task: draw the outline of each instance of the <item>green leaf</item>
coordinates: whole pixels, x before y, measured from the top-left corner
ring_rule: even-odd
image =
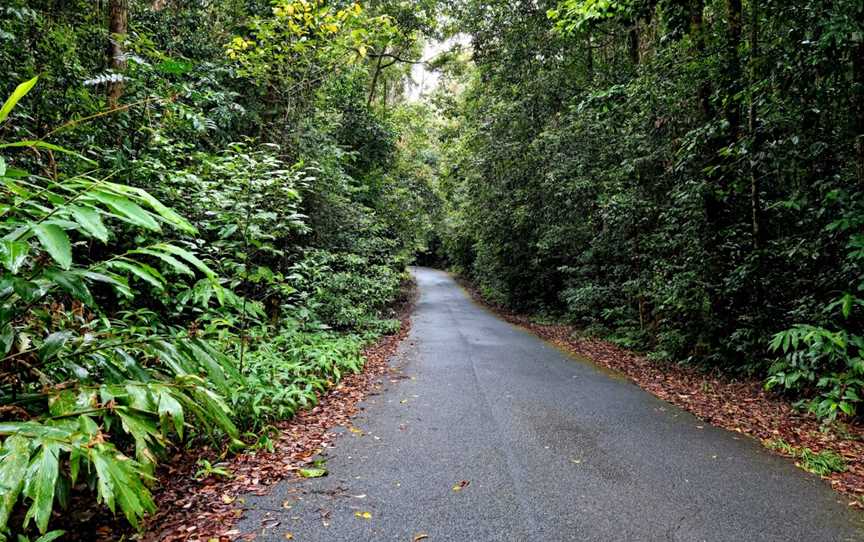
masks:
[[[174,245],[161,243],[153,246],[152,248],[168,252],[177,256],[188,262],[210,278],[215,278],[217,274],[199,259],[191,252]]]
[[[139,249],[128,252],[128,254],[140,254],[153,256],[161,260],[170,265],[173,269],[179,273],[194,276],[194,272],[185,264],[167,253],[147,248]]]
[[[150,213],[137,204],[125,197],[102,191],[96,191],[88,194],[89,197],[106,205],[119,218],[124,219],[134,225],[153,231],[161,231],[160,226],[151,213]]]
[[[0,355],[4,356],[10,352],[13,344],[14,343],[15,331],[11,323],[7,322],[0,329]]]
[[[94,160],[87,158],[79,153],[57,145],[38,140],[26,140],[10,143],[0,144],[0,149],[5,148],[41,148],[74,156],[92,165],[98,164]]]
[[[0,435],[19,435],[24,437],[42,439],[69,440],[74,431],[68,428],[51,426],[36,422],[4,422],[0,421]]]
[[[21,266],[26,260],[30,247],[29,243],[22,241],[16,241],[5,239],[0,241],[0,263],[13,274],[17,274]]]
[[[187,233],[193,234],[197,233],[197,229],[183,217],[170,208],[166,206],[148,192],[140,188],[112,183],[105,183],[106,186],[122,194],[135,197],[149,206],[167,223]]]
[[[7,438],[0,450],[0,526],[6,526],[11,513],[23,487],[30,456],[28,438],[16,435]]]
[[[775,352],[781,350],[783,342],[786,337],[786,332],[777,332],[773,337],[769,345],[769,351]]]
[[[209,381],[223,394],[229,390],[229,384],[227,380],[222,366],[204,350],[200,348],[194,342],[189,342],[186,346],[192,354],[195,361],[206,371]]]
[[[35,86],[38,81],[39,77],[37,76],[29,80],[18,85],[0,109],[0,123],[4,122],[11,111],[21,98],[22,98]]]
[[[158,428],[152,419],[143,414],[142,412],[130,410],[125,407],[117,407],[114,412],[120,417],[123,430],[134,438],[135,443],[136,457],[140,463],[146,463],[156,464],[156,458],[150,447],[156,445],[162,448],[164,444]]]
[[[91,281],[100,282],[111,285],[116,292],[130,299],[134,297],[134,295],[129,287],[128,282],[125,277],[112,273],[101,273],[93,271],[86,271],[80,274]]]
[[[52,416],[64,416],[75,411],[77,395],[75,391],[66,389],[68,390],[62,390],[50,396],[48,400],[49,411]]]
[[[54,530],[39,537],[35,542],[52,542],[58,539],[67,532],[63,530]]]
[[[124,260],[115,260],[107,262],[107,266],[128,271],[139,278],[150,284],[155,288],[160,291],[164,290],[165,280],[159,272],[148,265],[130,260],[122,259]]]
[[[24,521],[25,527],[34,517],[40,533],[46,533],[52,510],[56,485],[59,472],[59,459],[60,447],[59,443],[48,441],[43,441],[39,451],[33,459],[27,472],[27,479],[24,489],[24,494],[31,499],[32,503],[25,516]]]
[[[143,482],[144,473],[140,469],[137,463],[119,452],[113,446],[106,444],[98,444],[89,450],[89,458],[96,471],[97,477],[97,490],[99,498],[113,513],[119,506],[130,524],[137,529],[140,520],[144,515],[155,511],[155,504],[149,491]]]
[[[103,223],[99,212],[94,207],[74,206],[70,206],[69,211],[75,220],[88,234],[104,243],[108,242],[108,231]]]
[[[34,224],[32,228],[35,234],[44,248],[60,267],[66,270],[70,269],[72,265],[72,257],[71,244],[69,238],[64,230],[53,224]]]
[[[308,478],[316,478],[325,476],[327,473],[327,469],[315,468],[308,469],[299,469],[298,472],[301,477]]]
[[[136,383],[128,383],[124,387],[129,399],[129,404],[132,408],[147,411],[152,411],[155,407],[154,403],[149,390],[149,386]]]
[[[7,170],[6,170],[5,174],[7,178],[6,181],[9,178],[22,179],[27,177],[30,175],[27,171],[17,168],[7,166]]]
[[[48,335],[39,350],[39,358],[42,362],[50,359],[59,352],[62,348],[75,334],[69,331],[62,331],[58,332],[55,332]]]
[[[848,318],[850,316],[855,299],[853,295],[849,293],[845,293],[841,299],[841,311],[844,318]]]
[[[15,293],[20,296],[23,301],[27,303],[33,302],[43,295],[45,291],[40,285],[32,281],[29,281],[16,277],[12,281],[12,282]]]
[[[95,307],[95,302],[80,273],[74,272],[63,272],[53,268],[45,271],[44,275],[76,299],[91,307]]]
[[[31,196],[30,192],[23,187],[19,184],[8,178],[0,178],[0,184],[6,187],[9,191],[18,196],[24,198],[28,198]]]
[[[176,75],[182,75],[193,69],[194,65],[188,61],[172,59],[173,58],[167,58],[158,65],[157,68],[164,73]]]
[[[228,415],[230,411],[221,397],[212,391],[202,386],[195,386],[190,389],[191,401],[185,402],[186,406],[191,406],[193,410],[198,414],[202,421],[210,422],[223,431],[231,438],[237,438],[239,433],[236,427]],[[191,379],[195,377],[186,374],[185,379]],[[203,382],[203,380],[195,378],[197,381]]]
[[[0,157],[0,177],[5,176],[7,168],[5,160],[3,157]]]
[[[184,419],[184,414],[181,404],[165,389],[160,389],[157,394],[158,400],[158,412],[162,425],[163,433],[168,434],[167,425],[169,419],[173,422],[175,430],[180,438],[183,439]]]

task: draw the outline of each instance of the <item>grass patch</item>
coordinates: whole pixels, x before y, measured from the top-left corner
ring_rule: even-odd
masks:
[[[817,453],[808,448],[802,448],[793,446],[781,438],[764,441],[764,445],[768,448],[796,459],[796,465],[808,472],[823,476],[838,472],[844,472],[848,469],[844,458],[835,452],[828,450]]]

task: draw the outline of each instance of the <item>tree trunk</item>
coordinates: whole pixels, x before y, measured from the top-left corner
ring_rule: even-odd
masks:
[[[726,42],[726,68],[727,84],[724,108],[725,117],[729,125],[729,134],[732,141],[738,138],[741,116],[737,96],[741,87],[741,65],[738,50],[741,42],[742,32],[742,0],[726,0],[727,29]]]
[[[857,178],[860,188],[864,190],[864,41],[859,41],[853,50],[853,66],[854,88],[853,94],[855,119],[855,143],[857,174]]]
[[[379,57],[378,56],[374,72],[373,78],[371,82],[370,88],[367,100],[367,107],[371,107],[375,94],[378,79],[381,71],[381,67],[383,55],[386,53],[386,48]]]
[[[750,33],[749,37],[750,59],[750,96],[748,114],[748,129],[751,140],[750,162],[751,218],[753,250],[758,251],[761,247],[762,228],[761,219],[761,205],[758,180],[758,155],[761,145],[757,122],[756,93],[754,89],[758,82],[759,74],[758,64],[759,60],[759,38],[758,34],[759,26],[758,0],[750,0]]]
[[[706,46],[704,28],[704,0],[693,0],[691,4],[690,21],[690,33],[697,58],[701,60],[704,55]],[[697,98],[701,115],[703,120],[710,119],[713,115],[713,110],[710,99],[711,95],[711,86],[709,81],[703,77],[697,88]]]
[[[640,39],[638,21],[633,21],[633,24],[628,33],[627,42],[628,54],[633,65],[638,66],[640,62],[641,51],[640,50]]]
[[[127,63],[123,46],[128,30],[128,0],[109,0],[109,66],[116,75],[120,75],[125,70]],[[122,95],[124,86],[123,81],[118,78],[108,84],[107,95],[109,107],[113,108],[117,106]]]

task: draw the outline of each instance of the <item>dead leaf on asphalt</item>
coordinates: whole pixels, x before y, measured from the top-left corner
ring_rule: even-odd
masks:
[[[307,469],[300,469],[297,471],[299,475],[304,478],[317,478],[322,477],[327,475],[327,470],[320,468],[311,468]]]
[[[471,482],[466,480],[462,480],[453,486],[452,490],[457,492],[468,486]]]
[[[429,537],[428,535],[424,533],[420,533],[420,534],[415,535],[412,540],[412,542],[419,542],[417,541],[428,539]]]

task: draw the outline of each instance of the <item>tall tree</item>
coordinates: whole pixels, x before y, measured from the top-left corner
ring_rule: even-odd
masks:
[[[127,60],[124,45],[128,31],[129,0],[109,0],[109,20],[108,27],[109,33],[108,62],[114,76],[108,84],[107,95],[109,107],[113,108],[117,106],[123,94],[124,84],[122,73],[127,68]]]
[[[725,60],[725,71],[726,85],[724,97],[724,114],[729,125],[728,129],[731,141],[737,139],[739,132],[741,115],[738,95],[742,87],[741,76],[741,64],[739,50],[741,44],[743,23],[742,0],[725,0],[726,15]]]
[[[703,62],[706,48],[704,22],[705,0],[690,0],[690,34],[697,62]],[[709,80],[701,76],[697,86],[697,99],[699,106],[699,110],[702,116],[702,120],[707,120],[713,116],[713,109],[711,103],[711,85]]]
[[[864,29],[864,7],[858,12],[857,23],[859,30],[857,38],[853,43],[852,49],[853,99],[855,118],[855,143],[858,181],[860,186],[864,187],[864,38],[861,34]]]
[[[763,234],[762,215],[759,181],[758,156],[761,146],[761,135],[758,125],[758,116],[757,104],[758,94],[760,53],[759,48],[759,0],[750,0],[749,49],[749,79],[750,93],[748,109],[748,129],[750,141],[749,161],[750,185],[751,220],[751,231],[753,248],[757,251],[761,248],[761,239]]]

